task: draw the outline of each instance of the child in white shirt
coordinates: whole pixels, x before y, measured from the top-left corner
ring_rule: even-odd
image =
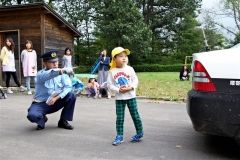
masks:
[[[143,131],[142,122],[139,114],[138,111],[136,99],[136,90],[138,83],[138,79],[135,72],[133,68],[127,65],[128,61],[128,56],[130,53],[130,51],[121,47],[117,47],[112,50],[112,61],[110,65],[111,67],[108,77],[107,84],[108,82],[108,88],[113,92],[115,92],[116,98],[116,125],[117,135],[115,139],[112,144],[114,145],[118,145],[122,143],[123,141],[123,128],[125,107],[127,103],[127,105],[134,123],[135,128],[137,133],[131,139],[132,142],[139,142],[143,136]]]

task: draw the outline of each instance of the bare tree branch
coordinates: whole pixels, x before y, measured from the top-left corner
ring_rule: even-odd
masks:
[[[238,34],[228,28],[224,26],[224,25],[214,21],[214,25],[215,24],[223,29],[224,29],[228,32],[236,36]]]
[[[238,13],[236,4],[233,2],[229,2],[232,3],[233,10],[234,18],[235,23],[238,29],[239,31],[240,29],[238,18],[239,15],[236,13]]]

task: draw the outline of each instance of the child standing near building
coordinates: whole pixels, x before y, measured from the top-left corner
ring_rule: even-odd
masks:
[[[116,94],[116,125],[117,135],[115,139],[112,144],[114,145],[118,145],[122,143],[123,141],[123,135],[125,108],[126,104],[128,106],[131,116],[133,120],[136,131],[136,136],[135,134],[132,138],[131,136],[131,142],[139,142],[143,136],[143,131],[142,122],[139,114],[138,111],[136,99],[136,90],[138,83],[138,79],[135,72],[133,68],[127,65],[128,61],[128,56],[130,53],[130,51],[121,47],[117,47],[112,50],[112,61],[110,65],[111,66],[107,81],[108,85],[108,88]]]
[[[73,70],[72,61],[72,56],[71,49],[67,47],[65,50],[64,55],[62,59],[62,67],[65,68],[70,69],[68,70]]]
[[[23,74],[25,78],[25,81],[27,89],[27,94],[30,95],[32,94],[31,89],[31,85],[30,87],[31,79],[34,83],[35,81],[35,77],[37,73],[37,55],[35,50],[33,50],[33,45],[32,41],[28,40],[27,40],[25,44],[26,45],[26,49],[23,50],[21,54],[21,59],[23,70]]]
[[[68,70],[69,74],[67,75],[71,76],[74,76],[73,68],[72,63],[72,52],[70,48],[68,47],[67,47],[64,52],[64,56],[62,58],[62,67]]]

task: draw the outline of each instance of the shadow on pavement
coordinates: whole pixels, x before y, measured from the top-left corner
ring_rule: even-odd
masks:
[[[206,149],[210,154],[214,154],[219,155],[222,157],[230,158],[235,159],[240,159],[240,146],[236,143],[234,139],[230,138],[222,137],[218,136],[214,136],[206,135],[204,141],[206,148]]]

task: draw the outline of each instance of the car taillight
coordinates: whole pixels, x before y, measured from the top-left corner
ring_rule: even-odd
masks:
[[[195,61],[194,63],[193,70],[193,76],[192,76],[193,78],[192,83],[193,81],[192,85],[193,89],[199,91],[212,92],[216,91],[216,89],[215,85],[212,81],[211,78],[208,73],[204,67],[199,61]]]

